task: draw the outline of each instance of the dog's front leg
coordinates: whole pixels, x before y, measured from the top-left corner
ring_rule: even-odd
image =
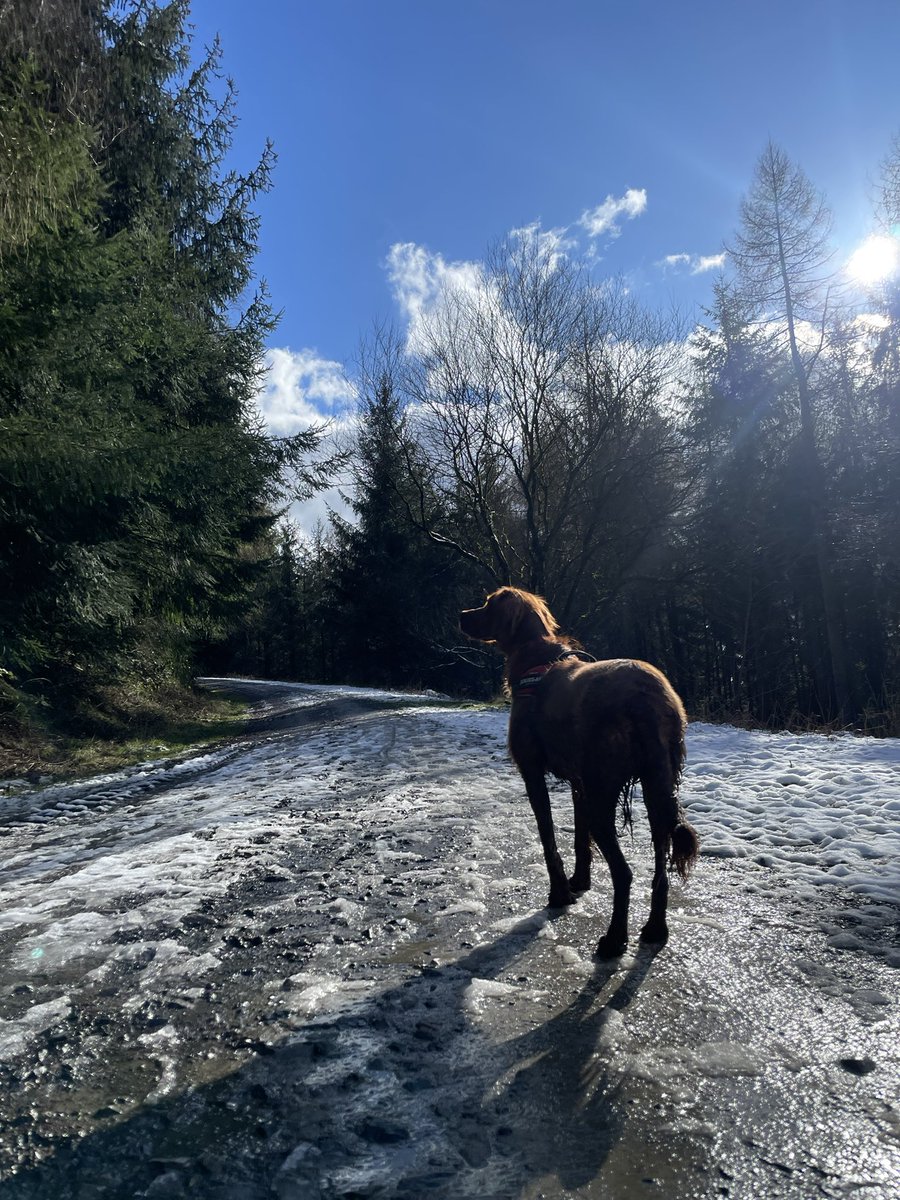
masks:
[[[550,883],[550,892],[548,903],[549,907],[558,907],[574,903],[575,898],[570,887],[556,842],[549,795],[543,774],[530,773],[523,776],[528,797],[536,819],[546,862]]]

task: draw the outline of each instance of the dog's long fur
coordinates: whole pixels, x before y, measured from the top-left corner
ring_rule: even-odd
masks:
[[[574,657],[560,658],[574,643],[559,636],[559,626],[542,597],[506,586],[490,594],[483,606],[460,614],[460,630],[475,640],[496,644],[506,657],[506,680],[512,696],[508,747],[524,781],[537,822],[549,874],[551,907],[573,902],[574,894],[590,887],[591,841],[597,845],[609,866],[614,890],[612,920],[596,951],[602,957],[618,956],[626,948],[631,875],[616,835],[616,809],[636,781],[640,781],[653,837],[655,862],[650,913],[640,937],[647,942],[665,942],[667,935],[668,864],[685,879],[700,850],[696,832],[686,820],[676,795],[684,760],[686,717],[681,701],[662,673],[648,663],[627,659],[587,662]],[[546,781],[548,772],[570,782],[575,815],[575,872],[568,880],[556,845]],[[536,685],[521,688],[517,681],[535,671],[544,675]]]

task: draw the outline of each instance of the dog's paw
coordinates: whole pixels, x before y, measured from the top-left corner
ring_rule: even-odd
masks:
[[[564,887],[555,887],[551,890],[548,902],[548,907],[553,908],[557,908],[567,906],[575,903],[577,898],[567,883]]]
[[[665,921],[648,921],[641,930],[640,937],[641,942],[653,944],[661,944],[667,941],[669,934],[668,928]]]
[[[569,886],[572,892],[577,893],[581,893],[590,889],[591,885],[591,879],[589,873],[580,874],[577,872],[569,878]]]
[[[627,947],[627,937],[623,937],[607,933],[600,939],[595,952],[595,957],[602,959],[609,959],[620,957],[625,951]]]

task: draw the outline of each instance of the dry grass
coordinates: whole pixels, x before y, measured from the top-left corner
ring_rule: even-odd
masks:
[[[26,718],[0,720],[0,780],[23,779],[30,783],[76,778],[116,769],[150,758],[179,755],[190,749],[238,736],[246,729],[246,705],[194,688],[169,685],[144,694],[108,689],[90,705],[83,705],[69,713],[50,717],[38,711]]]

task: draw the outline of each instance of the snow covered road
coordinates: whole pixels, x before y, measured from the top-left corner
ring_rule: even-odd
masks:
[[[900,1193],[900,939],[900,747],[895,741],[764,734],[693,724],[683,797],[705,852],[688,886],[672,886],[669,945],[657,953],[644,947],[610,965],[590,958],[609,911],[610,888],[598,864],[593,891],[563,913],[544,910],[546,876],[528,805],[505,752],[505,713],[365,690],[211,681],[261,701],[257,730],[245,741],[184,762],[156,764],[70,786],[0,795],[3,866],[0,889],[0,1197],[192,1197],[300,1200],[339,1197],[894,1197]],[[645,917],[650,873],[649,838],[636,804],[635,832],[623,845],[635,869],[632,927]],[[572,837],[567,793],[553,792],[561,846]]]

